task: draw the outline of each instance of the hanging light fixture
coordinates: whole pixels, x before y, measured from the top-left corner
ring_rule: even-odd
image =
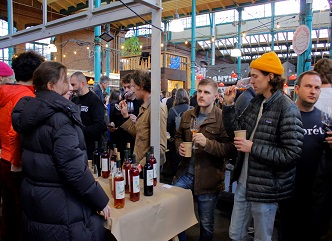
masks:
[[[276,27],[276,28],[280,28],[280,25],[278,21]]]
[[[56,45],[52,44],[49,44],[48,46],[50,54],[51,53],[57,52],[57,48]]]
[[[234,44],[234,49],[231,49],[230,54],[231,57],[241,57],[242,53],[241,55],[241,49],[240,51],[239,46],[237,42],[235,43]]]
[[[174,19],[170,22],[169,27],[169,31],[174,32],[183,32],[184,30],[184,26],[182,22],[179,17],[179,15],[176,9],[176,12],[174,16]]]

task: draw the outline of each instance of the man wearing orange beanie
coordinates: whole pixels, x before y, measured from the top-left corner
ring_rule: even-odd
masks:
[[[234,136],[234,130],[246,130],[246,138],[234,137],[234,144],[238,151],[238,156],[234,171],[233,180],[239,182],[235,191],[233,210],[229,232],[230,239],[238,241],[247,240],[247,229],[252,216],[254,221],[255,240],[264,241],[271,241],[276,211],[279,201],[291,198],[294,189],[295,167],[297,161],[301,156],[304,132],[302,128],[301,115],[296,105],[284,94],[282,90],[285,79],[281,76],[284,72],[281,62],[275,52],[269,52],[251,62],[251,78],[250,82],[257,95],[239,117],[236,118],[234,104],[236,92],[235,85],[225,90],[225,106],[223,106],[223,121],[229,136]]]

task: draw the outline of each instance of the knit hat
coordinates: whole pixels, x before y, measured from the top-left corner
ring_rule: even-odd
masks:
[[[275,73],[273,74],[281,75],[284,73],[284,69],[279,58],[278,57],[275,52],[270,52],[262,55],[262,56],[251,62],[250,67],[256,69],[270,73]]]
[[[12,76],[14,73],[12,69],[9,65],[5,63],[0,61],[0,76],[6,77],[8,76]]]

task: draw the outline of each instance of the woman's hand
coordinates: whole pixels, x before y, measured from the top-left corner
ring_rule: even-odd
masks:
[[[112,208],[107,205],[103,210],[105,220],[108,220],[106,219],[110,218],[111,209]]]

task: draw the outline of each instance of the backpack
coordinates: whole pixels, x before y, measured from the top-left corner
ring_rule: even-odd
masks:
[[[182,113],[188,110],[193,108],[192,106],[188,106],[187,110],[184,111],[180,113],[177,112],[175,108],[173,108],[173,110],[175,114],[175,130],[179,130],[177,129],[179,128],[182,116]]]

